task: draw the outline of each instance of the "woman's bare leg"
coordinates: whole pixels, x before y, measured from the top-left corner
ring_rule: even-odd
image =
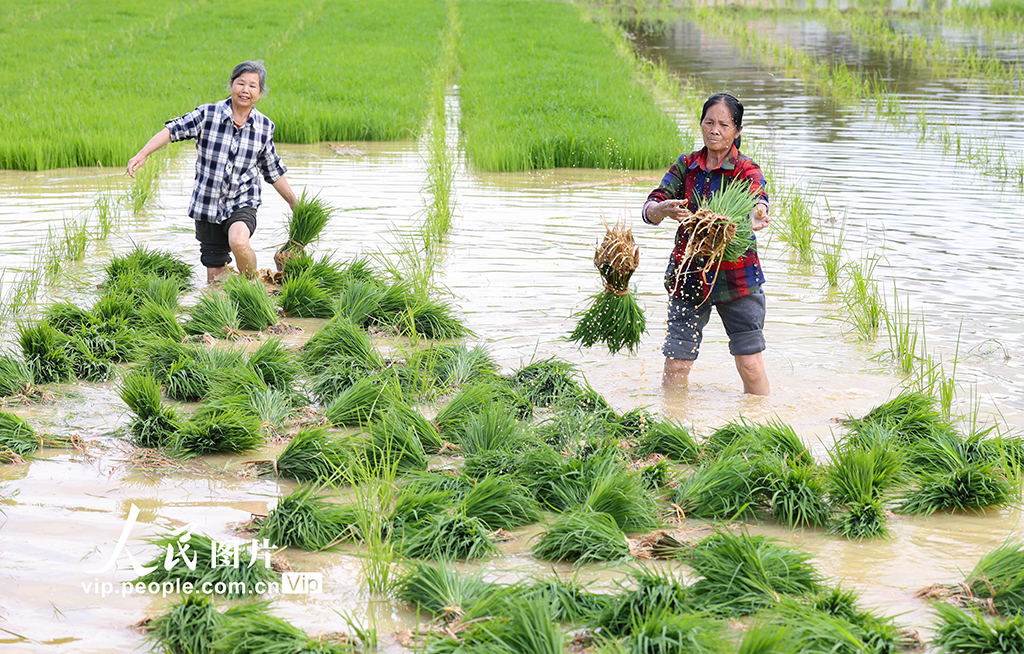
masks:
[[[770,386],[766,374],[761,353],[759,352],[751,355],[739,355],[735,356],[736,367],[743,382],[745,393],[763,396],[770,395]]]
[[[663,378],[663,386],[668,387],[684,385],[688,383],[688,375],[693,364],[693,360],[685,360],[666,358],[665,360]]]
[[[250,244],[250,229],[243,221],[238,221],[229,226],[228,237],[229,246],[236,260],[238,271],[248,278],[252,278],[256,272],[256,256]]]

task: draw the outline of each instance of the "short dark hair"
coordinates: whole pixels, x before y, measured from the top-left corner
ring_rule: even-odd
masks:
[[[266,82],[267,70],[262,60],[252,60],[248,61],[244,61],[236,65],[230,77],[229,84],[229,90],[237,78],[246,73],[257,73],[259,77],[260,89],[261,94],[267,92]]]
[[[742,103],[734,96],[728,93],[721,92],[711,95],[704,104],[700,117],[700,121],[703,122],[707,112],[710,108],[718,104],[725,104],[731,115],[732,120],[737,128],[741,128],[744,111]],[[741,143],[741,138],[738,134],[734,142],[735,147],[739,150]]]

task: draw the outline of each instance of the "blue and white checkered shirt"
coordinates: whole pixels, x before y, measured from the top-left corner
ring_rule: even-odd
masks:
[[[230,98],[220,102],[199,106],[193,111],[165,123],[173,142],[195,138],[197,153],[195,184],[189,208],[189,216],[198,221],[221,223],[240,207],[259,207],[261,203],[261,188],[256,169],[268,183],[274,183],[287,171],[276,151],[273,143],[274,123],[253,107],[246,123],[240,129],[234,126]]]

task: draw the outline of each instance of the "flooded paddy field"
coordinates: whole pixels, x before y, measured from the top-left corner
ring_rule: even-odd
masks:
[[[791,425],[820,461],[842,428],[836,418],[862,415],[891,397],[905,380],[878,354],[888,346],[884,329],[875,341],[859,341],[843,317],[847,309],[816,263],[798,260],[777,233],[760,233],[768,300],[765,359],[773,392],[769,398],[743,396],[721,324],[713,317],[688,389],[662,389],[661,373],[666,301],[661,280],[672,232],[640,223],[638,209],[664,171],[558,169],[519,173],[480,173],[459,157],[453,187],[456,210],[437,284],[450,291],[465,321],[506,372],[554,354],[578,364],[592,386],[620,412],[642,406],[691,426],[702,436],[740,415],[759,422],[775,417]],[[1010,434],[1024,430],[1024,306],[1019,301],[1016,238],[1024,228],[1020,189],[990,180],[983,166],[969,166],[908,128],[900,131],[859,109],[838,108],[801,83],[746,58],[726,41],[682,20],[635,35],[640,49],[682,76],[697,75],[705,88],[733,91],[747,106],[744,137],[766,155],[780,185],[798,186],[813,196],[822,240],[845,234],[844,260],[856,263],[875,254],[887,300],[896,288],[909,305],[930,350],[949,365],[956,359],[957,413],[980,409],[981,424],[1000,423]],[[0,643],[5,651],[100,652],[145,648],[144,636],[129,626],[161,611],[169,600],[156,596],[120,596],[119,583],[136,577],[122,558],[116,571],[97,573],[115,547],[133,504],[141,510],[127,547],[143,563],[157,553],[143,538],[187,525],[214,538],[229,539],[254,514],[266,514],[294,482],[240,476],[242,462],[274,458],[281,444],[246,455],[210,456],[160,469],[132,466],[129,449],[116,434],[131,417],[111,384],[76,383],[55,388],[52,403],[6,407],[46,433],[79,434],[88,444],[81,451],[51,450],[24,465],[0,467]],[[864,603],[927,635],[933,612],[914,592],[933,583],[957,584],[985,552],[1022,533],[1021,509],[1015,507],[972,514],[889,517],[891,540],[853,542],[813,528],[794,531],[769,523],[749,527],[808,551],[823,575],[862,592]],[[350,142],[341,147],[280,145],[293,187],[311,189],[340,210],[326,228],[317,252],[393,258],[424,212],[427,171],[423,144]],[[118,193],[122,172],[114,169],[67,169],[41,172],[0,171],[0,223],[5,287],[32,264],[37,245],[68,218],[91,215],[97,195]],[[598,286],[592,264],[593,245],[604,233],[603,222],[632,216],[642,258],[635,280],[650,326],[636,357],[611,356],[597,347],[581,351],[564,339],[573,326],[570,316]],[[110,257],[139,243],[176,253],[200,269],[187,208],[194,167],[193,152],[184,147],[172,155],[152,203],[136,217],[124,212],[113,234],[41,293],[40,301],[89,301]],[[337,552],[285,552],[294,569],[324,572],[323,595],[276,595],[274,613],[313,634],[349,629],[344,613],[363,625],[376,625],[384,651],[406,651],[391,635],[413,627],[417,618],[406,604],[369,594],[361,587],[362,560],[350,546]],[[898,95],[938,126],[954,114],[962,127],[983,138],[1000,123],[999,140],[1011,151],[1024,147],[1020,96],[979,93],[964,82],[926,77],[915,81],[886,69],[899,82]],[[502,583],[555,570],[569,577],[572,566],[538,561],[528,553],[538,527],[515,530],[499,556],[466,565]],[[260,267],[267,267],[284,237],[285,203],[266,189],[254,243]],[[824,55],[853,56],[853,52],[818,23],[783,21],[771,28],[798,47]],[[578,575],[605,588],[625,576],[627,565],[586,564]],[[101,581],[114,582],[115,594],[102,597]],[[322,322],[291,320],[313,333]],[[13,325],[7,325],[3,340],[15,339]],[[867,56],[863,65],[889,66]]]

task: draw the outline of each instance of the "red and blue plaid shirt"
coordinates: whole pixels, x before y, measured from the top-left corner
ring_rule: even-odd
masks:
[[[189,207],[189,216],[195,220],[220,224],[241,207],[259,208],[261,201],[261,189],[258,175],[273,185],[287,171],[276,151],[273,140],[274,122],[253,107],[241,129],[234,125],[230,98],[220,102],[199,106],[193,111],[165,123],[173,142],[195,138],[197,153],[195,184]]]
[[[715,271],[713,267],[706,275],[701,272],[705,261],[698,259],[687,262],[688,269],[680,269],[687,243],[687,235],[681,223],[676,232],[674,247],[665,276],[665,287],[671,295],[692,299],[699,305],[709,299],[714,305],[743,297],[757,290],[765,281],[756,250],[756,240],[752,240],[750,248],[736,262],[722,261]],[[649,194],[647,201],[660,202],[671,199],[685,199],[690,212],[697,212],[699,198],[707,198],[719,190],[725,177],[750,180],[752,191],[758,195],[758,203],[768,204],[768,197],[765,191],[765,181],[762,171],[750,158],[743,155],[733,146],[729,155],[719,167],[713,170],[707,170],[707,148],[681,156],[669,169],[658,188]],[[644,213],[643,219],[650,224]]]

